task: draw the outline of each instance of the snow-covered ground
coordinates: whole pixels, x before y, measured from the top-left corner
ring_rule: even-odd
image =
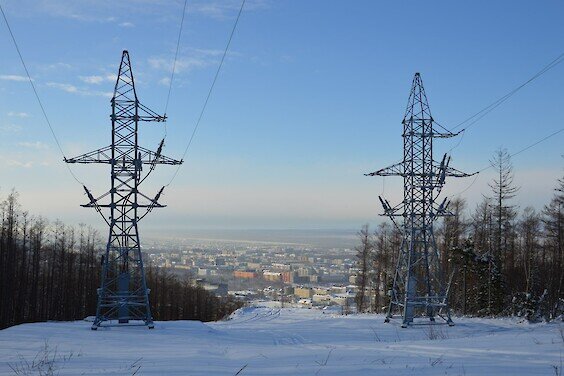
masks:
[[[193,321],[157,322],[154,331],[143,327],[114,327],[90,331],[90,323],[84,321],[25,324],[0,331],[0,375],[15,375],[13,368],[24,372],[48,357],[41,367],[45,369],[54,358],[55,374],[68,375],[298,375],[561,375],[564,355],[563,323],[555,323],[530,325],[513,320],[465,318],[456,318],[456,326],[418,326],[402,330],[398,323],[384,324],[382,316],[368,315],[339,316],[312,309],[263,307],[248,307],[235,312],[230,320],[205,324]]]

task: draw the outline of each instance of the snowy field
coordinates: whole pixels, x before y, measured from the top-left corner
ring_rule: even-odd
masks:
[[[513,320],[456,318],[456,326],[418,326],[402,330],[398,323],[384,324],[382,316],[366,315],[343,316],[323,313],[317,309],[248,307],[235,312],[230,320],[207,324],[191,321],[157,322],[154,331],[141,327],[114,327],[90,331],[90,323],[84,321],[25,324],[0,331],[0,375],[21,374],[39,374],[39,367],[45,372],[50,365],[56,375],[311,375],[561,375],[564,352],[563,335],[564,325],[560,323],[530,325]],[[32,373],[27,371],[39,364]]]

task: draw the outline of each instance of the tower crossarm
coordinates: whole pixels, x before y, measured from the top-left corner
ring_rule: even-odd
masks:
[[[363,175],[368,176],[404,176],[404,165],[403,161],[390,166],[371,173],[365,174]]]
[[[166,156],[161,153],[162,147],[160,145],[156,152],[140,146],[138,147],[139,153],[139,158],[142,164],[157,165],[157,164],[174,165],[179,165],[183,163],[183,160],[177,160]]]
[[[434,127],[429,127],[429,129],[425,131],[421,130],[416,131],[414,130],[410,130],[402,134],[402,137],[422,137],[445,138],[449,138],[458,136],[462,131],[454,133],[447,130],[446,132],[438,131]],[[433,123],[433,118],[425,119],[415,119],[411,118],[403,121],[404,126],[406,122],[410,122],[419,126],[426,123]]]
[[[161,205],[158,201],[164,189],[164,186],[160,189],[155,198],[151,198],[141,192],[137,192],[139,198],[143,199],[143,201],[147,203],[137,202],[138,203],[129,202],[127,195],[122,199],[118,199],[116,203],[109,203],[105,204],[101,203],[102,200],[110,195],[111,191],[106,192],[97,198],[94,197],[86,187],[84,188],[89,199],[88,203],[81,205],[83,207],[94,208],[98,211],[99,208],[110,208],[115,207],[117,203],[125,207],[148,208],[152,209],[155,208],[163,208],[167,205]],[[114,190],[119,192],[120,188],[119,187]]]
[[[441,217],[454,216],[454,215],[449,209],[450,199],[449,201],[447,197],[445,197],[442,202],[438,205],[434,204],[434,208],[433,215],[435,217]]]
[[[403,202],[393,207],[390,204],[386,199],[379,196],[379,199],[381,203],[384,210],[384,213],[380,214],[382,216],[388,216],[396,228],[401,231],[401,230],[394,217],[398,217],[403,216],[404,209],[404,204]]]
[[[469,177],[474,175],[478,172],[470,173],[466,173],[459,170],[448,165],[448,163],[433,161],[433,165],[437,176],[439,180],[444,180],[444,177]]]
[[[111,146],[107,146],[75,157],[63,159],[67,163],[75,163],[86,164],[93,163],[112,164],[111,150]],[[161,151],[162,147],[155,151],[142,147],[138,147],[139,152],[138,159],[142,164],[155,165],[161,164],[170,165],[178,165],[183,163],[183,161],[174,159],[163,155]]]
[[[143,207],[146,208],[146,212],[139,217],[138,222],[142,219],[148,214],[156,207],[161,208],[167,206],[165,205],[161,205],[158,201],[163,192],[165,187],[163,186],[156,195],[154,199],[151,199],[151,201],[149,205]]]
[[[447,130],[448,131],[444,132],[438,131],[433,128],[432,135],[432,137],[437,138],[449,138],[458,136],[462,131],[461,131],[454,133]],[[436,124],[438,123],[433,123]]]
[[[109,221],[108,220],[104,215],[102,212],[101,207],[98,203],[98,200],[94,198],[94,197],[85,185],[83,185],[83,187],[87,196],[89,200],[89,203],[80,206],[85,207],[93,207],[102,217],[107,224],[110,225]]]
[[[380,196],[379,195],[379,199],[381,203],[384,210],[384,213],[383,213],[379,215],[393,217],[398,217],[403,216],[403,210],[402,210],[404,205],[403,202],[400,203],[393,207],[392,207],[388,201]]]
[[[477,173],[469,174],[465,173],[454,168],[449,166],[451,158],[445,153],[440,163],[436,161],[432,161],[434,171],[433,174],[435,177],[434,183],[435,187],[440,189],[444,184],[446,176],[453,177],[467,177],[473,175]]]
[[[431,115],[430,121],[431,119],[432,125],[431,129],[432,133],[432,137],[437,138],[449,138],[457,136],[464,132],[464,129],[461,130],[457,132],[453,132],[434,120]],[[437,130],[437,126],[442,129],[443,130]]]
[[[477,174],[477,172],[471,173],[466,173],[452,167],[448,166],[447,166],[445,175],[447,176],[456,177],[468,177],[473,176]]]
[[[138,103],[138,111],[139,109],[138,119],[139,121],[150,122],[165,122],[168,116],[164,115],[160,115],[155,112],[139,102]]]
[[[79,206],[90,208],[89,207],[110,208],[112,207],[112,204],[97,204],[87,203],[89,204],[84,204]],[[141,208],[147,208],[151,207],[152,208],[156,207],[159,208],[163,208],[167,206],[156,203],[158,204],[154,204],[150,203],[152,204],[138,204],[134,207]],[[122,205],[125,207],[133,207],[134,205]]]
[[[93,163],[103,163],[110,164],[112,160],[111,155],[111,146],[107,146],[72,158],[64,158],[65,163],[80,163],[84,164]]]

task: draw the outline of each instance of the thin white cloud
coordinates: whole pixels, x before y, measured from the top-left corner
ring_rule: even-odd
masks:
[[[170,77],[164,77],[162,78],[157,82],[161,85],[165,86],[169,86],[170,84]]]
[[[55,88],[71,94],[74,94],[88,96],[101,96],[109,98],[113,97],[113,93],[111,92],[98,91],[81,88],[71,84],[66,83],[48,82],[46,85],[49,87]]]
[[[223,50],[211,49],[207,49],[189,48],[186,56],[180,56],[177,60],[175,69],[176,73],[189,72],[198,69],[204,69],[210,66],[217,66],[221,57],[224,52]],[[148,59],[149,66],[154,69],[168,72],[172,72],[173,60],[169,57],[156,56]],[[241,53],[232,51],[228,52],[228,57],[241,56],[243,55]]]
[[[0,131],[14,133],[19,132],[23,129],[20,125],[9,123],[11,124],[6,124],[0,125]]]
[[[236,10],[234,3],[206,2],[201,3],[196,3],[191,6],[194,12],[198,13],[214,18],[222,19],[226,18],[228,14]]]
[[[113,92],[103,92],[99,91],[97,92],[93,92],[86,95],[90,95],[101,96],[107,98],[112,98],[113,96]]]
[[[185,51],[185,55],[177,58],[175,72],[177,73],[188,72],[199,69],[204,69],[211,66],[216,67],[218,64],[225,50],[213,49],[187,48]],[[149,66],[154,69],[171,73],[173,65],[173,59],[169,56],[164,57],[160,56],[149,57],[148,62]],[[229,57],[239,57],[244,56],[240,53],[235,51],[229,51],[227,55]]]
[[[26,162],[14,161],[16,165],[25,168],[29,168],[33,167],[33,162],[31,161]]]
[[[22,147],[39,150],[48,149],[49,147],[48,145],[44,143],[39,141],[34,141],[36,142],[19,142],[18,145]]]
[[[196,55],[203,56],[210,56],[217,57],[222,55],[224,51],[217,49],[199,49],[195,48],[190,50]]]
[[[42,67],[45,69],[56,70],[60,69],[61,70],[65,70],[72,69],[73,67],[73,66],[67,63],[57,62],[58,63],[49,64],[45,66]]]
[[[106,82],[115,82],[117,78],[117,74],[107,74],[103,75],[97,75],[83,76],[79,76],[79,79],[84,82],[88,84],[96,84],[94,85],[100,84]]]
[[[24,112],[16,112],[10,111],[9,113],[8,111],[8,116],[12,117],[25,118],[30,117],[30,115],[28,113]]]
[[[68,19],[84,23],[84,22],[106,24],[112,24],[123,27],[131,27],[133,24],[132,20],[136,18],[140,15],[149,15],[159,21],[177,19],[179,10],[182,10],[182,5],[179,1],[163,0],[130,0],[124,1],[104,0],[19,0],[13,4],[12,12],[18,12],[23,15],[35,14],[44,17],[52,17]]]
[[[164,18],[171,18],[177,15],[178,9],[183,6],[177,2],[173,2],[169,0],[131,0],[125,1],[105,0],[44,0],[40,1],[34,0],[19,0],[17,5],[17,10],[28,15],[31,11],[37,13],[43,16],[47,16],[70,19],[80,22],[93,22],[105,24],[112,23],[118,25],[122,23],[130,23],[114,15],[129,14],[134,16],[141,14],[150,14],[155,17]]]
[[[291,63],[295,62],[295,57],[290,55],[281,55],[280,58],[281,61],[285,63]]]
[[[79,91],[77,87],[73,85],[69,84],[52,82],[48,82],[47,85],[47,86],[59,89],[66,92],[71,93],[78,93]]]
[[[215,58],[201,57],[197,57],[189,57],[179,58],[176,63],[176,72],[179,73],[186,71],[191,71],[195,69],[200,69],[205,68],[217,62]],[[155,69],[170,72],[172,69],[173,63],[172,59],[163,58],[159,57],[152,57],[154,58],[149,58],[148,62],[151,67]]]
[[[221,20],[235,17],[241,5],[240,0],[206,0],[208,1],[194,2],[191,6],[191,11],[202,15]],[[245,3],[245,11],[253,11],[266,9],[270,6],[268,1],[264,0],[250,0]]]
[[[161,21],[177,21],[183,6],[183,2],[166,0],[132,0],[117,2],[113,0],[84,0],[80,1],[66,0],[45,0],[41,1],[27,0],[19,0],[18,5],[18,10],[25,13],[38,12],[42,15],[65,18],[83,22],[114,23],[122,27],[131,27],[132,23],[115,16],[121,14],[139,15],[143,13]],[[236,16],[242,0],[199,0],[189,4],[188,12],[220,20],[231,19]],[[247,0],[245,6],[247,12],[270,8],[270,0]]]
[[[90,84],[99,84],[105,81],[103,76],[95,75],[91,75],[93,76],[82,76],[78,77],[84,82]]]
[[[96,9],[95,4],[92,3],[88,12],[88,5],[83,3],[76,2],[77,7],[73,6],[75,2],[62,1],[50,0],[48,5],[44,9],[50,14],[54,16],[72,19],[83,22],[113,23],[117,20],[115,16],[107,15],[111,12],[101,9]],[[108,14],[101,14],[106,13]]]
[[[24,162],[16,160],[10,159],[3,159],[4,165],[11,167],[16,167],[29,168],[33,167],[33,163],[32,161],[28,161]]]
[[[193,48],[189,48],[189,53],[192,54],[204,56],[209,56],[220,57],[224,54],[224,50],[218,49],[209,49]],[[235,51],[232,50],[228,51],[227,56],[234,57],[239,57],[243,55],[239,52]]]
[[[150,58],[149,57],[148,62],[151,67],[155,69],[159,69],[163,70],[172,69],[172,62],[169,60],[162,58]],[[170,65],[170,68],[167,67]]]
[[[0,80],[13,81],[17,82],[21,82],[28,81],[28,77],[19,75],[0,75]]]

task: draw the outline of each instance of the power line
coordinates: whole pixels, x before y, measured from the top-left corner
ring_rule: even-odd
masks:
[[[514,153],[510,154],[509,158],[511,158],[520,154],[547,140],[555,136],[564,131],[564,127],[559,129],[544,137],[526,146]],[[454,197],[458,196],[470,189],[476,182],[481,173],[493,167],[491,163],[485,167],[481,169],[476,172],[476,176],[472,182],[464,189],[452,196]]]
[[[166,116],[167,111],[169,104],[171,93],[175,72],[178,56],[181,39],[186,10],[187,4],[187,0],[185,0],[184,3],[182,14],[179,31],[177,41],[173,64],[171,74],[168,91],[164,111],[164,116]],[[167,127],[165,121],[165,138],[167,133]]]
[[[564,131],[564,128],[562,128],[558,130],[531,144],[522,149],[515,153],[511,154],[511,157],[515,156],[533,147],[550,138]]]
[[[210,87],[196,123],[187,145],[182,156],[181,160],[183,160],[187,154],[190,147],[197,131],[204,114],[210,98],[217,80],[225,59],[231,43],[244,7],[246,0],[242,0],[241,4],[227,43],[221,59]],[[180,168],[180,164],[175,171],[170,181],[166,186],[168,187],[174,180],[178,174]]]
[[[564,61],[564,52],[563,52],[531,77],[520,85],[480,110],[459,123],[450,130],[433,119],[433,121],[443,129],[448,132],[453,133],[457,129],[467,123],[470,123],[458,133],[462,133],[462,136],[456,144],[446,152],[449,153],[458,147],[462,142],[467,130],[488,114],[494,110],[506,101],[523,88],[556,66]]]
[[[564,51],[556,58],[531,77],[526,81],[509,92],[482,109],[456,125],[452,130],[455,130],[467,123],[471,122],[463,129],[466,130],[472,126],[481,119],[503,103],[523,88],[556,66],[564,61]]]
[[[474,178],[472,182],[464,189],[461,191],[457,193],[452,196],[453,198],[458,196],[464,193],[470,189],[476,182],[481,175],[480,176],[479,172],[477,173],[476,173]]]
[[[503,103],[520,90],[556,66],[564,61],[564,52],[554,59],[548,64],[523,83],[517,87],[496,100],[469,117],[459,123],[451,129],[449,129],[433,119],[433,123],[436,124],[448,133],[461,134],[461,136],[456,144],[447,151],[447,154],[459,147],[464,139],[467,129],[469,128]],[[453,132],[468,122],[471,121],[471,123],[457,133]],[[402,162],[399,159],[396,164]]]
[[[468,125],[456,134],[463,134],[456,144],[447,151],[448,154],[460,146],[463,140],[467,130],[514,95],[523,88],[556,66],[564,61],[564,52],[563,52],[531,77],[520,85],[480,110],[459,123],[450,130],[446,127],[434,120],[433,121],[443,129],[451,133],[465,124],[468,123]]]
[[[449,154],[455,149],[460,146],[462,142],[464,139],[466,133],[466,129],[462,129],[464,130],[460,131],[461,136],[459,138],[458,142],[452,147],[447,151],[447,154]]]
[[[49,128],[53,138],[60,152],[64,159],[67,159],[58,139],[41,100],[24,60],[13,32],[11,28],[5,13],[1,4],[0,5],[0,10],[14,45],[33,91],[36,99],[41,109],[44,118]],[[76,182],[82,185],[84,185],[77,177],[72,170],[69,165],[65,164],[68,170]]]
[[[528,145],[516,152],[511,154],[510,155],[511,158],[524,152],[539,144],[560,133],[564,131],[564,127],[560,129],[538,140],[533,143]],[[477,172],[479,173],[488,169],[492,167],[491,163],[487,166]]]

